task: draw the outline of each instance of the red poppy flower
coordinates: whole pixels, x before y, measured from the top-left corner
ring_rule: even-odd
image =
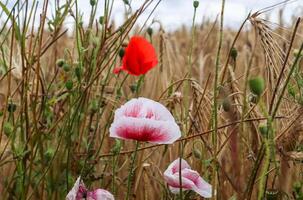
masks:
[[[114,69],[114,73],[116,74],[123,70],[127,71],[129,74],[138,76],[139,75],[145,74],[151,69],[158,64],[158,61],[156,53],[154,48],[151,43],[148,42],[145,38],[138,36],[133,36],[125,50],[125,52],[122,62],[123,60],[123,64],[121,67],[117,68]]]

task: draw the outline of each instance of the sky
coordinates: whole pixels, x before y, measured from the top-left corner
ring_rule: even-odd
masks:
[[[165,30],[174,30],[184,24],[190,26],[192,22],[194,10],[193,5],[193,0],[162,0],[151,17],[147,24],[150,24],[153,19],[160,20]],[[233,28],[238,28],[246,17],[249,12],[253,12],[284,1],[285,0],[226,0],[225,13],[225,26]],[[196,23],[201,23],[205,18],[214,20],[220,12],[221,6],[221,0],[199,0],[199,6],[197,9]],[[284,19],[289,22],[292,16],[303,16],[303,0],[290,0],[288,4],[285,5]],[[118,26],[124,21],[124,15],[125,7],[122,0],[114,0],[113,18]],[[89,17],[90,7],[89,0],[78,0],[79,7],[83,15],[84,24]],[[278,18],[277,17],[278,10],[284,6],[280,6],[269,13],[268,11],[264,17],[269,17],[271,21],[276,22]],[[145,20],[158,0],[154,0],[154,2],[150,8],[139,18],[138,23],[143,24]],[[130,0],[132,7],[134,11],[141,6],[144,0]],[[103,15],[103,0],[99,0],[97,15],[97,17]],[[66,27],[72,27],[74,22],[70,19],[66,23]],[[8,0],[10,5],[13,5],[16,0]],[[40,10],[44,0],[40,0],[39,6]],[[50,17],[53,10],[50,10],[48,14]],[[1,2],[6,0],[0,0]],[[60,0],[62,2],[66,1]],[[53,0],[48,1],[52,2]]]
[[[184,24],[189,26],[192,22],[194,9],[193,6],[193,0],[162,0],[152,16],[150,22],[153,18],[162,22],[164,29],[172,30],[177,28]],[[225,13],[225,26],[236,28],[241,25],[241,23],[247,16],[250,11],[256,11],[281,2],[285,0],[226,0]],[[214,20],[221,10],[221,0],[199,0],[199,6],[197,9],[196,23],[200,23],[206,18]],[[303,16],[303,0],[291,0],[285,7],[284,17],[286,21],[290,20],[292,15],[299,16]],[[113,14],[116,22],[120,25],[123,21],[124,5],[122,0],[115,0],[114,10]],[[272,21],[277,22],[278,10],[284,6],[281,6],[273,10],[269,16]],[[130,0],[134,11],[136,9],[145,1],[142,0]],[[152,5],[139,20],[139,23],[143,24],[143,23],[151,11],[153,7]],[[89,13],[89,7],[85,0],[80,2],[83,9],[84,13]]]

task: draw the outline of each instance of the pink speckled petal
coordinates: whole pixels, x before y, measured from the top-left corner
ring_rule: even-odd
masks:
[[[95,190],[87,193],[87,200],[114,200],[114,196],[109,192],[107,190],[101,189],[97,189]]]

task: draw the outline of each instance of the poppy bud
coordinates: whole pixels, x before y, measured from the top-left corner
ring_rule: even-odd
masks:
[[[123,48],[122,47],[119,51],[119,57],[122,59],[125,53],[125,49]]]
[[[90,0],[90,5],[93,6],[96,4],[96,0]]]
[[[17,108],[16,104],[15,104],[11,102],[9,104],[8,102],[8,107],[7,108],[8,112],[12,113],[16,111],[16,106]]]
[[[4,116],[3,115],[3,111],[1,109],[0,113],[0,117]]]
[[[59,59],[56,61],[56,65],[60,68],[63,67],[64,63],[65,65],[65,60],[63,59]]]
[[[71,68],[69,64],[68,63],[64,63],[62,68],[64,68],[62,69],[66,72],[70,71],[70,67]]]
[[[196,8],[199,6],[199,1],[195,0],[193,3],[193,7]]]
[[[99,105],[97,100],[93,99],[90,104],[90,110],[92,113],[96,113],[98,111]]]
[[[268,133],[268,128],[266,124],[260,124],[258,128],[263,137],[267,137]]]
[[[230,111],[231,105],[230,101],[228,97],[227,97],[223,99],[222,106],[224,111],[226,112]]]
[[[73,87],[73,81],[71,80],[67,80],[65,84],[65,86],[67,90],[71,90]]]
[[[104,23],[104,16],[100,16],[99,18],[99,22],[102,26]]]
[[[231,54],[229,55],[234,59],[232,60],[236,60],[237,56],[238,56],[238,52],[236,48],[233,47],[231,50]]]
[[[8,137],[12,134],[14,129],[11,123],[9,122],[5,122],[3,128],[3,130],[6,136]]]
[[[249,82],[250,89],[252,93],[258,96],[259,96],[263,93],[265,86],[265,84],[263,78],[259,77],[255,77],[257,78],[250,79]]]
[[[126,5],[130,5],[128,0],[123,0],[123,1]]]
[[[48,148],[44,154],[44,158],[46,163],[50,163],[48,162],[53,158],[55,151],[53,148]]]
[[[193,148],[193,152],[192,152],[195,158],[197,159],[201,159],[202,158],[202,154],[201,151],[195,148],[194,150]]]
[[[82,70],[80,66],[78,66],[74,69],[76,70],[74,71],[76,76],[78,80],[79,82],[81,77],[82,71]]]
[[[150,27],[148,27],[147,32],[150,37],[151,37],[153,33],[153,29]]]
[[[136,92],[137,89],[137,85],[135,84],[133,84],[129,86],[131,91],[132,91],[132,93]]]

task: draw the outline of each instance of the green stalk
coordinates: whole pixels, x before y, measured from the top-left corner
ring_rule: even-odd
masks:
[[[212,137],[212,144],[214,148],[215,160],[216,161],[217,159],[217,153],[216,153],[218,148],[217,145],[218,122],[218,114],[217,112],[218,108],[218,104],[217,100],[218,90],[217,91],[218,85],[219,66],[220,64],[220,55],[222,46],[223,38],[223,27],[225,0],[222,0],[220,27],[219,38],[219,44],[216,57],[215,70],[214,90],[213,92],[214,94],[213,100],[214,102],[213,109],[212,124],[213,128]],[[213,198],[216,199],[216,195],[215,191],[217,190],[217,185],[216,181],[218,172],[218,168],[216,167],[216,163],[217,162],[213,162],[213,168],[212,183],[213,187],[212,194]]]
[[[134,172],[134,165],[136,160],[138,148],[139,148],[139,143],[140,142],[136,141],[136,147],[131,160],[129,173],[127,183],[127,194],[125,199],[128,200],[129,200],[129,197],[132,184],[132,180],[134,175],[135,170]]]
[[[197,7],[194,7],[194,13],[192,21],[192,25],[191,40],[192,38],[191,42],[190,49],[188,57],[189,74],[191,77],[192,73],[192,56],[193,48],[195,40],[195,32],[196,28],[195,23],[196,15]]]
[[[270,151],[269,142],[266,138],[264,142],[265,148],[265,162],[262,169],[261,174],[261,179],[259,185],[259,187],[258,200],[262,200],[264,196],[266,187],[266,179],[267,173],[270,163]]]

